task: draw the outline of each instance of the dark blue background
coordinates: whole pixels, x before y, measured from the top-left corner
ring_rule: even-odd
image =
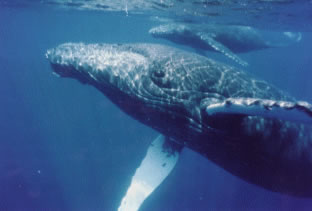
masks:
[[[171,43],[151,38],[147,32],[154,23],[144,16],[127,16],[123,13],[110,13],[61,10],[45,7],[36,6],[23,8],[0,8],[0,211],[65,210],[81,211],[116,210],[135,170],[143,158],[149,143],[156,137],[157,133],[127,116],[95,89],[69,79],[60,79],[51,75],[51,69],[44,55],[47,49],[65,42],[104,42],[108,43],[125,42],[155,42],[174,45]],[[185,149],[176,167],[164,182],[144,203],[141,210],[312,210],[312,199],[299,199],[271,192],[247,183],[229,174],[198,154]],[[312,35],[304,32],[302,42],[289,47],[270,49],[239,55],[251,64],[247,70],[253,74],[266,80],[287,91],[299,99],[312,102],[312,93],[311,73],[312,59],[311,55]],[[236,65],[221,55],[210,53],[211,57]]]

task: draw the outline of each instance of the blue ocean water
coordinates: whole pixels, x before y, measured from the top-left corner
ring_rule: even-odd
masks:
[[[99,92],[92,87],[83,85],[73,80],[57,78],[51,74],[51,69],[45,57],[46,50],[65,42],[108,43],[148,42],[164,44],[191,50],[166,41],[153,39],[147,32],[155,24],[146,15],[128,15],[124,12],[83,11],[57,8],[39,5],[18,7],[0,7],[0,106],[0,211],[65,210],[81,211],[116,210],[135,170],[143,158],[148,146],[156,136],[156,132],[132,119],[121,111]],[[245,182],[235,177],[194,152],[185,149],[176,167],[164,182],[144,203],[140,210],[275,210],[312,210],[312,199],[303,199],[271,192]],[[239,55],[250,63],[246,70],[274,84],[299,99],[312,102],[312,86],[310,82],[312,62],[312,37],[310,32],[303,32],[303,41],[285,48],[273,48]],[[211,57],[231,64],[236,65],[221,55],[210,53]]]

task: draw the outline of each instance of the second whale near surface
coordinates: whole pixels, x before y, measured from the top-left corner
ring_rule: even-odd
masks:
[[[153,37],[158,38],[166,39],[175,43],[191,47],[198,51],[201,55],[205,53],[202,51],[215,51],[221,53],[241,65],[245,67],[248,63],[235,54],[242,53],[269,48],[281,47],[285,47],[298,42],[302,39],[302,34],[299,32],[265,32],[249,26],[233,25],[202,24],[186,23],[176,23],[172,22],[172,23],[163,24],[152,28],[148,31]],[[265,36],[266,33],[272,36]],[[277,37],[274,39],[271,37]]]

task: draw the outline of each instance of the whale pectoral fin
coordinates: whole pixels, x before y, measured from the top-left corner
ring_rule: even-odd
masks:
[[[171,141],[167,140],[167,138],[161,135],[154,140],[148,149],[145,157],[132,178],[131,183],[129,187],[125,196],[124,196],[118,209],[118,211],[137,211],[143,202],[162,182],[169,174],[172,170],[176,164],[182,147]]]
[[[209,116],[224,115],[234,115],[259,116],[266,118],[273,118],[282,120],[302,123],[307,124],[312,124],[312,105],[306,102],[302,101],[292,102],[286,101],[282,101],[268,100],[256,98],[229,98],[225,100],[215,100],[211,101],[210,99],[204,100],[201,105],[206,112]]]
[[[229,49],[221,43],[217,41],[211,36],[208,34],[200,32],[201,33],[197,33],[197,34],[200,38],[202,40],[205,42],[214,49],[214,50],[223,54],[234,61],[243,66],[248,66],[248,63],[243,60],[235,54]]]

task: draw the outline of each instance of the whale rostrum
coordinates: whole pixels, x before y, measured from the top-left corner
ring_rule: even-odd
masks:
[[[183,147],[187,147],[197,152],[231,173],[248,182],[272,191],[302,197],[312,197],[312,107],[309,103],[297,100],[266,82],[258,79],[243,71],[196,54],[161,45],[140,43],[130,44],[99,44],[67,43],[47,51],[46,55],[55,73],[62,77],[67,77],[76,79],[84,84],[92,85],[105,95],[122,110],[132,117],[156,130],[162,135],[154,141],[147,153],[146,158],[138,169],[132,180],[130,187],[119,210],[137,210],[146,197],[155,189],[172,170]],[[152,172],[148,171],[149,166],[156,170]],[[161,175],[155,175],[154,172],[162,172]]]

